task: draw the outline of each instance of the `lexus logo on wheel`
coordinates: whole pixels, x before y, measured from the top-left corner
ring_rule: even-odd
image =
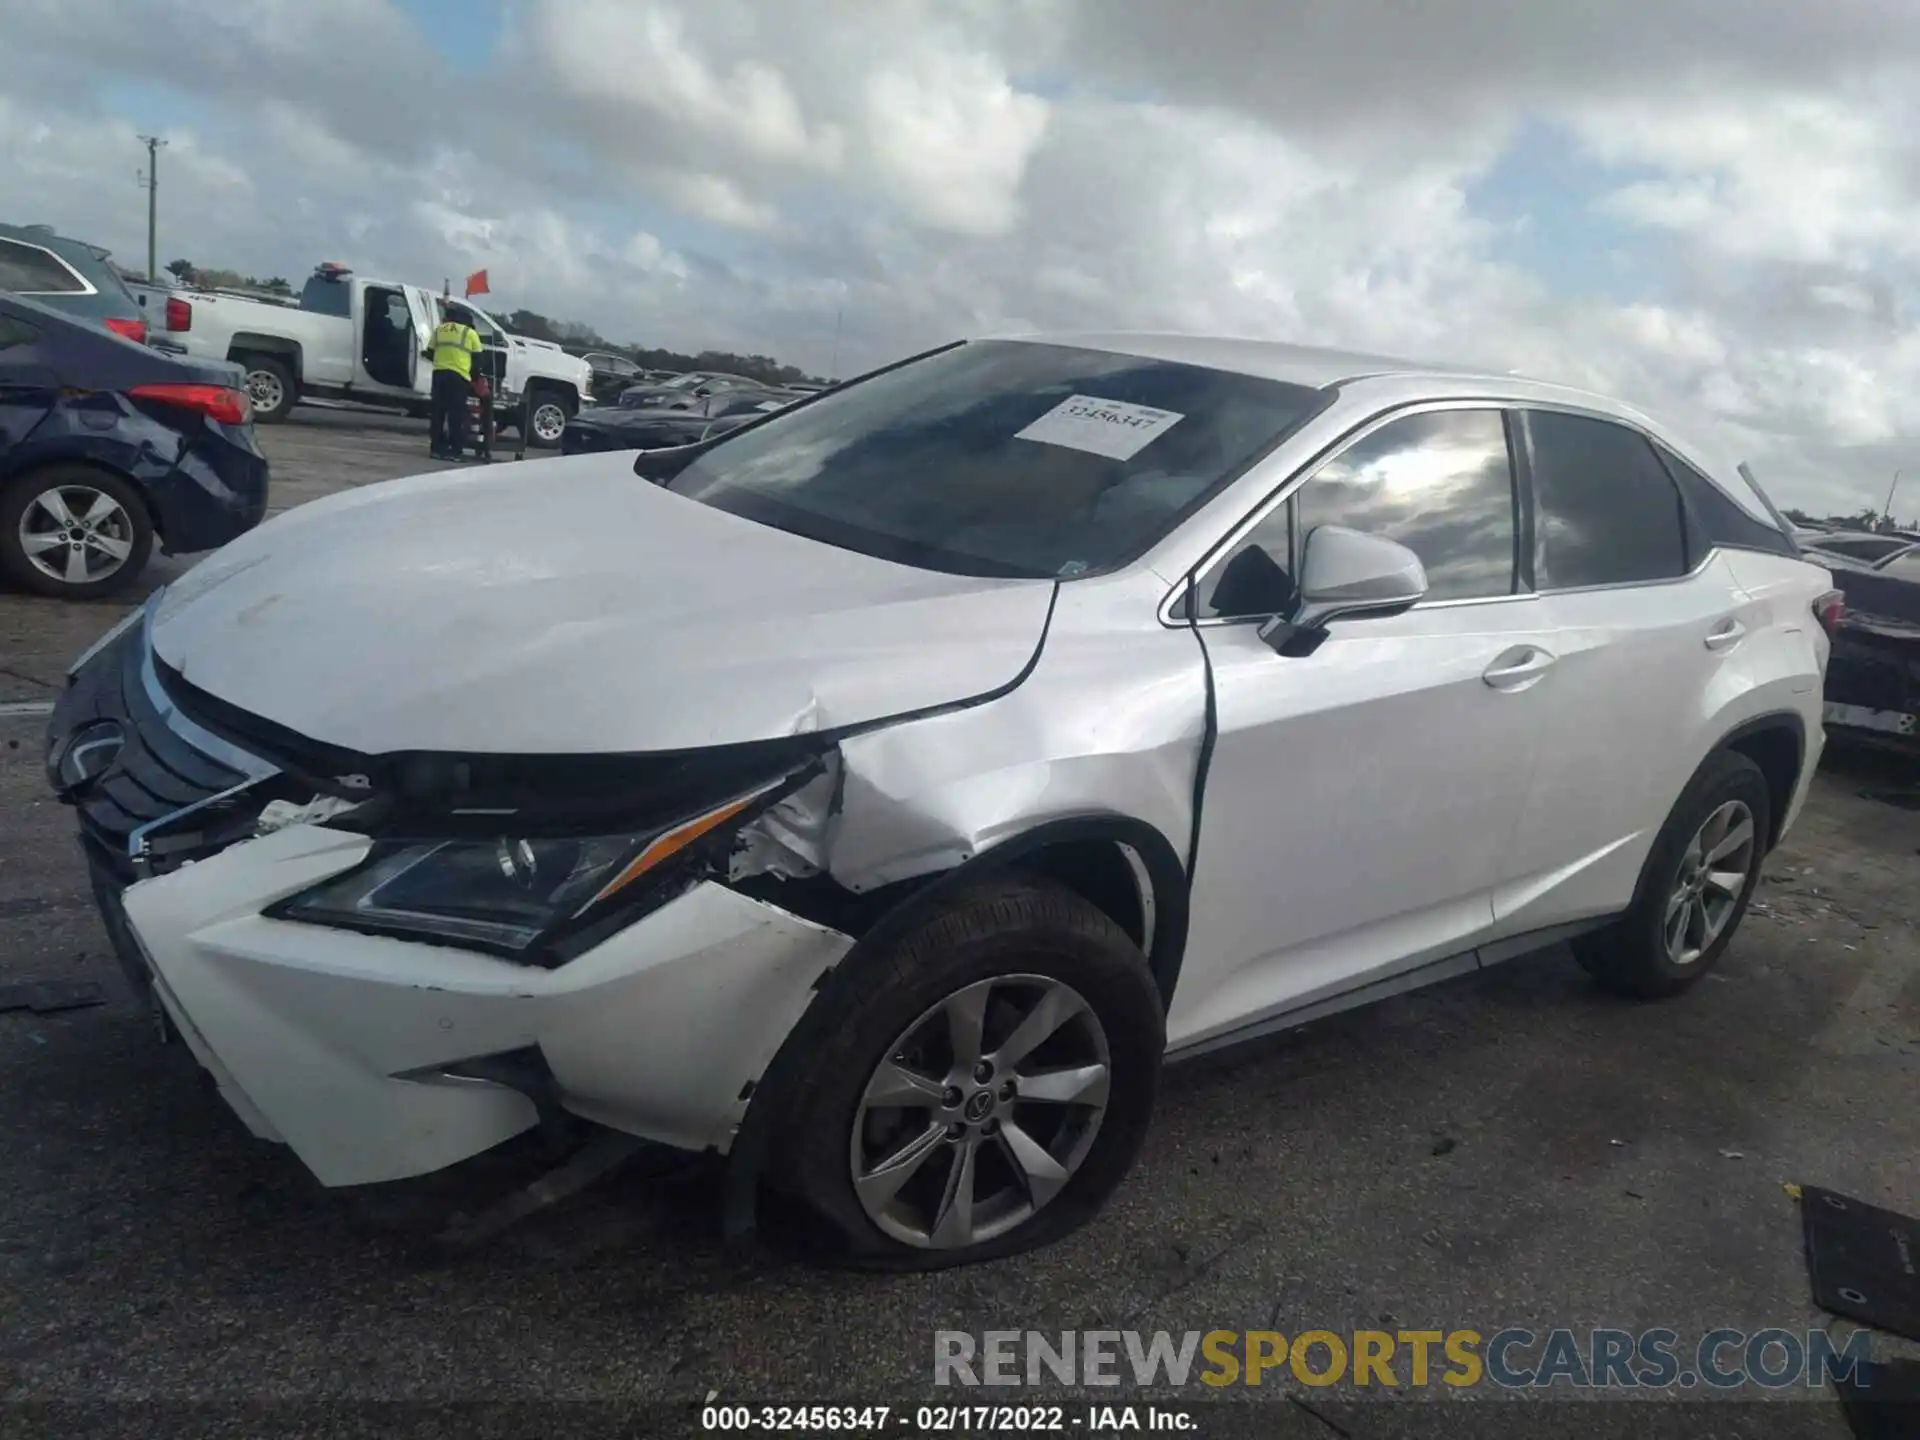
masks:
[[[48,757],[49,778],[57,794],[67,798],[80,794],[112,769],[125,743],[125,733],[117,721],[103,720],[88,724],[73,732],[55,745]]]

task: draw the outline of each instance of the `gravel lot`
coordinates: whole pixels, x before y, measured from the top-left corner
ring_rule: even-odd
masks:
[[[789,1246],[734,1256],[715,1242],[713,1175],[700,1165],[620,1175],[453,1263],[423,1262],[414,1241],[441,1208],[503,1181],[504,1161],[367,1197],[321,1192],[286,1153],[251,1140],[177,1047],[162,1047],[125,993],[89,899],[68,813],[45,792],[38,714],[66,661],[124,610],[0,596],[0,982],[75,976],[103,981],[110,1004],[58,1015],[0,1014],[0,1396],[0,1430],[391,1433],[410,1426],[508,1433],[682,1433],[698,1428],[699,1401],[908,1403],[930,1397],[934,1330],[1437,1328],[1672,1327],[1689,1343],[1710,1329],[1815,1326],[1788,1181],[1821,1184],[1908,1213],[1920,1210],[1920,813],[1878,796],[1920,777],[1891,761],[1835,756],[1732,951],[1712,979],[1675,1003],[1645,1008],[1601,998],[1562,949],[1172,1072],[1140,1166],[1106,1217],[1070,1242],[1026,1259],[928,1277],[871,1278],[820,1267]],[[1196,1413],[1201,1434],[1303,1435],[1683,1433],[1847,1435],[1827,1392],[1705,1406],[1678,1389],[1659,1404],[1483,1401],[1428,1389],[1398,1403],[1269,1378],[1260,1391],[1104,1392],[1103,1403],[1152,1400]],[[306,410],[263,434],[282,508],[341,487],[430,467],[419,422]],[[516,1410],[377,1409],[371,1402],[483,1402]]]

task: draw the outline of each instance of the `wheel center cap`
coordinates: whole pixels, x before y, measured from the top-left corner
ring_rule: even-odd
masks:
[[[994,1095],[989,1091],[981,1090],[970,1097],[965,1106],[963,1112],[968,1120],[977,1122],[986,1118],[994,1109]]]

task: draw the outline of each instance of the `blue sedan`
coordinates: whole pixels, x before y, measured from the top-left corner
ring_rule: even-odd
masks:
[[[239,387],[239,370],[228,363],[177,359],[17,295],[0,293],[0,576],[27,591],[80,600],[108,594],[136,581],[157,539],[167,554],[211,550],[258,524],[266,512],[269,467],[254,438],[250,401]]]

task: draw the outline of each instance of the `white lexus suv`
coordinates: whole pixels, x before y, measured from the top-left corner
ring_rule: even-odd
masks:
[[[49,778],[77,813],[104,916],[132,977],[256,1135],[285,1143],[328,1186],[390,1180],[444,1168],[549,1119],[728,1155],[730,1225],[770,1195],[811,1208],[864,1264],[926,1267],[1006,1254],[1059,1237],[1091,1215],[1122,1180],[1147,1130],[1161,1064],[1565,941],[1605,986],[1648,998],[1685,990],[1727,949],[1763,864],[1802,804],[1821,748],[1821,686],[1837,599],[1753,481],[1620,403],[1542,383],[1257,342],[1104,335],[964,342],[912,359],[695,446],[418,477],[346,492],[279,516],[195,568],[77,662],[51,725]]]

